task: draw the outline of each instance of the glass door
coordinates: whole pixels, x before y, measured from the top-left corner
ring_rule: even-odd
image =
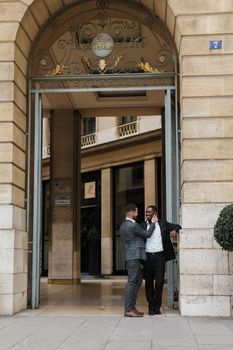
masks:
[[[125,206],[130,203],[134,203],[138,206],[139,212],[138,221],[141,222],[144,220],[144,166],[143,162],[140,162],[113,168],[114,200],[114,225],[113,264],[113,268],[114,274],[126,274],[126,271],[124,259],[124,253],[119,231],[120,226],[123,221],[125,217]]]
[[[41,253],[40,257],[41,261],[41,276],[46,277],[48,277],[48,254],[49,246],[48,248],[49,242],[49,233],[50,213],[50,182],[48,181],[43,181],[42,190],[43,194],[42,199],[42,230],[41,249]]]
[[[101,188],[100,171],[95,172],[83,173],[81,178],[82,186],[81,211],[81,271],[82,275],[87,274],[93,276],[100,275],[101,271]]]

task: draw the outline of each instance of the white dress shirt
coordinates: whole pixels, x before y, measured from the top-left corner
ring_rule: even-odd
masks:
[[[163,247],[161,234],[161,230],[159,225],[158,222],[156,222],[154,231],[153,232],[151,237],[146,239],[146,252],[149,253],[160,252],[164,250]],[[147,230],[148,230],[150,226],[149,222],[147,222]]]
[[[128,220],[134,223],[136,222],[136,221],[130,218],[126,217],[126,220]]]

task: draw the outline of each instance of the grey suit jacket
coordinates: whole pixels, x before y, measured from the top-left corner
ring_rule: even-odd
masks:
[[[126,219],[122,224],[120,227],[120,233],[125,253],[125,259],[126,261],[136,259],[146,260],[145,243],[145,238],[150,238],[154,230],[155,226],[156,225],[152,224],[151,225],[148,231],[144,229],[138,224]]]

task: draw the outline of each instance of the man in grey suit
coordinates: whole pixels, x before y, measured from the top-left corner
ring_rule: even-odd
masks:
[[[125,317],[142,317],[143,313],[138,311],[136,308],[136,301],[138,292],[142,283],[142,278],[141,261],[146,260],[145,245],[145,238],[149,238],[152,234],[155,228],[155,224],[157,220],[157,216],[154,215],[151,220],[151,225],[148,231],[142,228],[135,220],[138,214],[138,207],[134,204],[128,204],[126,207],[126,217],[120,228],[120,233],[123,244],[125,255],[126,264],[128,272],[128,279],[126,288],[125,293]]]

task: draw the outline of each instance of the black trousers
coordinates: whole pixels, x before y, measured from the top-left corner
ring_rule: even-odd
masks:
[[[165,257],[162,251],[161,253],[147,253],[147,259],[145,262],[145,288],[146,296],[148,304],[149,311],[159,311],[162,304],[162,296],[164,283],[165,267]]]

